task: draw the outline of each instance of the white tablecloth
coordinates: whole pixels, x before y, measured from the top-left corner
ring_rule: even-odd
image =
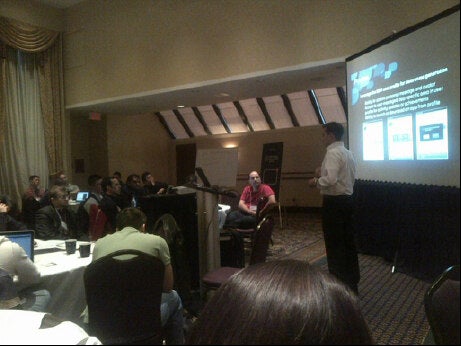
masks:
[[[79,326],[69,321],[53,321],[52,325],[48,325],[44,321],[45,313],[31,311],[17,310],[0,310],[0,345],[97,345],[101,345],[101,343],[96,337],[89,337],[87,333]]]
[[[86,305],[85,292],[83,280],[83,275],[85,268],[92,260],[92,256],[81,258],[78,249],[80,242],[77,242],[77,250],[74,254],[68,255],[65,250],[64,240],[51,240],[45,241],[41,240],[37,240],[37,245],[35,249],[62,247],[62,251],[43,254],[34,254],[34,261],[38,267],[42,277],[42,281],[40,287],[48,290],[51,295],[51,300],[48,306],[47,311],[60,318],[76,322],[79,318]],[[91,253],[93,249],[94,244],[91,245]]]

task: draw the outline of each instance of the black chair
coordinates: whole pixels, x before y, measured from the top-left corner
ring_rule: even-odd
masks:
[[[257,226],[264,216],[267,215],[270,210],[272,210],[272,206],[268,206],[268,209],[266,209],[264,215],[261,215],[262,208],[266,205],[268,198],[266,197],[260,197],[258,201],[256,210],[255,223],[254,227],[248,228],[244,228],[234,227],[236,228],[228,227],[224,226],[224,231],[228,230],[232,230],[238,233],[244,238],[248,239],[249,247],[250,251],[252,251],[254,239],[255,234]]]
[[[424,302],[426,314],[436,345],[460,345],[460,265],[454,265],[446,269],[434,282],[425,294]]]
[[[88,318],[89,334],[95,336],[104,344],[162,344],[161,317],[160,309],[165,267],[162,261],[158,258],[137,250],[118,250],[91,263],[86,268],[84,274],[84,281],[86,297],[88,308]]]
[[[265,262],[267,257],[267,253],[274,226],[273,216],[267,215],[260,221],[255,230],[253,245],[251,253],[249,266],[258,263]],[[242,268],[234,267],[221,267],[205,274],[202,279],[202,284],[206,292],[207,290],[217,289],[234,274],[243,269]]]

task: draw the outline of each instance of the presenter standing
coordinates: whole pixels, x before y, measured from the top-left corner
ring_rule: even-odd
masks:
[[[352,290],[358,294],[358,283],[360,279],[360,273],[357,253],[354,240],[353,217],[353,192],[356,170],[356,164],[352,152],[345,148],[343,140],[344,129],[341,124],[334,122],[324,124],[322,138],[326,148],[326,153],[321,166],[316,171],[316,176],[308,181],[309,187],[318,187],[323,197],[322,214],[322,223],[329,271],[349,286]]]

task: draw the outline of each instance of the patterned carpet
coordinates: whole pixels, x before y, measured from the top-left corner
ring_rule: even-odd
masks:
[[[359,285],[359,295],[363,313],[368,323],[376,344],[381,345],[422,345],[429,330],[429,326],[424,312],[424,295],[431,284],[398,272],[391,274],[391,264],[380,257],[359,254],[361,277]],[[267,261],[285,258],[294,258],[308,261],[328,271],[327,265],[320,218],[317,214],[297,213],[288,215],[285,220],[283,230],[276,224],[273,235],[273,245],[269,249]]]
[[[274,227],[272,238],[273,243],[269,246],[267,261],[288,257],[311,261],[319,258],[325,255],[325,250],[323,240],[323,236],[320,217],[316,214],[300,213],[291,213],[284,218],[283,229],[280,229],[280,226],[277,222]]]

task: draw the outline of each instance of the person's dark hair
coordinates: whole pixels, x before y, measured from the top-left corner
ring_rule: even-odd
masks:
[[[151,173],[147,171],[145,172],[143,172],[141,176],[141,179],[143,183],[146,183],[147,181],[147,176],[151,175]]]
[[[300,345],[319,344],[373,344],[372,336],[360,309],[357,297],[347,286],[330,274],[304,261],[294,260],[280,260],[255,264],[244,269],[232,277],[217,290],[204,307],[187,337],[186,344],[204,345],[247,344],[274,344],[279,345],[296,344]]]
[[[116,221],[116,226],[117,230],[121,230],[126,227],[132,227],[138,229],[140,229],[142,225],[146,223],[146,216],[141,210],[137,208],[130,207],[122,210],[117,214]]]
[[[89,186],[92,187],[94,187],[97,181],[102,178],[100,175],[96,174],[93,174],[89,176],[87,181]]]
[[[105,177],[102,179],[101,186],[102,190],[105,194],[107,192],[107,188],[108,186],[112,186],[112,179],[114,179],[114,177]]]
[[[41,178],[37,175],[32,175],[30,176],[29,177],[29,182],[31,182],[36,178]]]
[[[126,184],[128,184],[132,183],[135,179],[136,178],[140,179],[139,175],[135,174],[131,174],[127,177],[126,182]]]
[[[335,136],[336,140],[340,140],[343,138],[344,132],[344,127],[340,124],[336,122],[330,122],[323,125],[323,127],[327,133],[331,133]]]

